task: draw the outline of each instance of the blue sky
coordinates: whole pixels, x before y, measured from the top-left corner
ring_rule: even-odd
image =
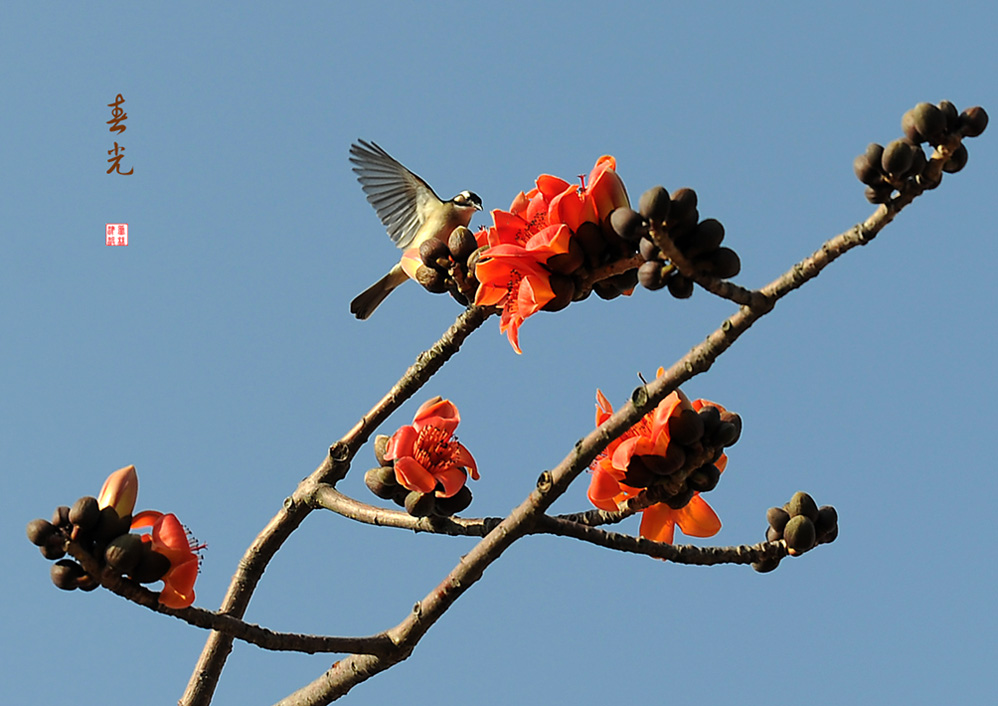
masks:
[[[457,304],[407,285],[364,323],[351,318],[347,303],[398,257],[348,167],[347,148],[357,137],[377,141],[447,197],[467,187],[499,209],[543,171],[572,179],[610,152],[634,200],[652,185],[696,188],[702,215],[720,219],[743,264],[740,283],[759,287],[871,212],[850,165],[868,143],[898,137],[902,112],[923,100],[998,108],[994,8],[985,3],[907,4],[903,12],[865,3],[683,4],[575,3],[304,4],[254,9],[235,3],[112,4],[8,3],[0,52],[5,66],[0,217],[8,232],[0,259],[2,543],[10,580],[0,618],[7,647],[0,702],[48,703],[95,688],[135,703],[172,703],[182,692],[206,635],[105,593],[63,593],[49,583],[48,565],[24,539],[24,523],[98,489],[107,473],[131,462],[140,472],[139,507],[175,512],[209,546],[197,587],[199,606],[216,609],[242,552],[298,482],[460,312]],[[993,334],[996,246],[991,208],[998,161],[992,130],[969,143],[969,165],[911,206],[869,246],[854,251],[755,325],[709,372],[684,388],[741,413],[746,428],[711,499],[725,526],[709,545],[759,542],[766,510],[803,488],[840,511],[841,538],[764,576],[744,567],[686,568],[544,536],[518,542],[425,638],[408,661],[350,692],[353,703],[601,703],[613,699],[755,705],[791,691],[813,704],[975,702],[986,698],[995,650],[992,431],[996,424]],[[641,290],[628,299],[586,301],[527,321],[517,357],[491,320],[424,390],[387,422],[386,433],[409,421],[419,402],[439,393],[462,410],[461,438],[483,470],[469,515],[503,515],[592,427],[597,387],[615,404],[713,330],[732,308],[699,290],[688,302]],[[471,541],[373,528],[315,512],[275,558],[251,603],[246,619],[279,630],[348,635],[372,633],[396,624],[472,546]],[[237,642],[214,703],[271,703],[323,673],[333,657],[273,654]],[[119,92],[126,99],[125,176],[105,175],[110,103]],[[364,450],[340,489],[370,501],[361,476],[374,459]],[[129,222],[129,247],[104,247],[104,224]],[[554,510],[587,509],[583,477]]]

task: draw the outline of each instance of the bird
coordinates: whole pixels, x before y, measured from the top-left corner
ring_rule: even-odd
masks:
[[[465,190],[445,202],[440,199],[427,182],[405,167],[374,142],[359,140],[350,146],[350,161],[366,196],[384,225],[391,240],[402,250],[418,246],[434,237],[446,243],[453,229],[459,226],[467,227],[474,213],[483,209],[481,198],[473,192]],[[360,320],[366,320],[389,294],[408,279],[399,262],[387,274],[354,298],[350,305],[350,311]]]

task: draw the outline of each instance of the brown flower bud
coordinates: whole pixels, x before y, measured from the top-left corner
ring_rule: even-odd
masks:
[[[451,233],[448,239],[447,246],[454,261],[464,263],[468,258],[478,247],[477,241],[471,231],[467,227],[461,226],[457,226]]]
[[[418,249],[421,260],[426,267],[439,269],[441,265],[441,261],[445,261],[449,260],[449,251],[447,243],[436,238],[431,238],[421,243]]]
[[[687,484],[691,489],[701,493],[712,491],[717,486],[720,476],[720,470],[713,464],[705,464],[691,473],[687,479]]]
[[[43,519],[35,519],[28,523],[26,529],[27,536],[30,542],[36,546],[44,546],[50,538],[57,532],[57,528],[51,523]]]
[[[974,106],[963,111],[959,117],[960,130],[962,135],[966,137],[975,137],[980,135],[986,129],[988,122],[988,115],[982,107],[978,106]]]
[[[667,286],[671,295],[678,299],[685,299],[691,297],[694,289],[694,285],[693,281],[686,277],[677,273],[677,274],[669,278]]]
[[[626,207],[620,207],[611,212],[610,217],[610,223],[614,232],[627,242],[636,243],[645,233],[646,226],[644,218],[638,213]]]
[[[776,569],[779,565],[781,559],[777,556],[772,558],[766,559],[751,564],[752,568],[759,573],[767,573]]]
[[[673,415],[668,421],[668,428],[671,439],[683,445],[688,445],[700,440],[704,433],[704,425],[703,421],[697,412],[691,408],[686,408]]]
[[[696,192],[692,189],[684,187],[673,192],[670,197],[671,201],[668,223],[671,230],[674,224],[678,225],[687,222],[692,219],[694,224],[699,220],[699,216],[697,212],[697,197]]]
[[[109,566],[119,573],[126,574],[130,572],[137,566],[143,555],[144,544],[140,536],[136,534],[123,534],[111,540],[106,547],[104,554],[105,560]]]
[[[969,155],[965,146],[961,143],[953,152],[944,164],[942,168],[944,172],[951,173],[956,173],[963,169],[967,163]]]
[[[665,221],[669,215],[671,203],[668,191],[663,186],[655,186],[643,193],[639,201],[639,211],[642,216],[649,220],[657,222]]]
[[[54,585],[63,590],[73,590],[78,588],[79,580],[83,577],[85,573],[82,567],[77,562],[67,559],[63,559],[53,564],[50,571],[50,576]]]
[[[366,486],[378,497],[384,499],[392,499],[396,493],[399,486],[396,480],[394,469],[390,466],[381,466],[383,467],[369,469],[365,474],[364,478]]]
[[[789,513],[784,509],[780,507],[771,507],[767,512],[767,521],[770,527],[780,534],[782,538],[782,533],[790,517]]]
[[[784,507],[791,517],[802,516],[809,518],[812,522],[817,519],[818,512],[818,508],[812,497],[807,492],[799,491],[794,494],[789,502]]]
[[[888,173],[899,177],[905,175],[911,167],[913,162],[914,156],[912,144],[902,139],[891,141],[883,151],[881,165],[883,170]]]
[[[554,294],[554,298],[545,304],[542,309],[549,312],[559,311],[565,308],[572,302],[575,292],[575,287],[574,280],[569,276],[553,273],[550,277],[550,285]]]
[[[466,484],[454,495],[448,498],[436,498],[435,503],[435,508],[436,514],[443,516],[451,516],[463,511],[469,507],[473,499],[471,491]]]
[[[97,499],[91,496],[85,496],[78,499],[69,512],[69,519],[71,523],[77,526],[82,530],[90,530],[96,525],[100,517],[100,510]]]
[[[447,284],[445,276],[438,270],[421,264],[416,271],[416,281],[430,292],[437,294],[447,291]]]
[[[435,507],[435,498],[433,493],[421,493],[418,491],[411,491],[406,496],[404,503],[405,510],[411,515],[415,517],[425,517],[433,514]]]
[[[815,527],[811,518],[801,515],[791,517],[784,530],[784,539],[787,543],[789,549],[792,554],[800,554],[805,552],[812,548],[815,544],[816,538]]]

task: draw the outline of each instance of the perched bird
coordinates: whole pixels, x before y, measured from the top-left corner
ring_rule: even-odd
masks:
[[[419,246],[433,237],[446,242],[454,228],[468,225],[475,211],[483,209],[481,199],[473,192],[463,191],[447,201],[442,201],[425,181],[405,167],[375,143],[360,140],[350,147],[350,158],[362,188],[397,247],[403,250]],[[387,274],[351,301],[350,310],[359,320],[367,319],[386,297],[408,278],[400,264],[396,264]]]

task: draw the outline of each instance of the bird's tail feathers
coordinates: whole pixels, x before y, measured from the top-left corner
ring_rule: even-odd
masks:
[[[400,265],[396,265],[383,277],[351,301],[350,310],[358,319],[363,320],[367,319],[392,291],[408,279]]]

